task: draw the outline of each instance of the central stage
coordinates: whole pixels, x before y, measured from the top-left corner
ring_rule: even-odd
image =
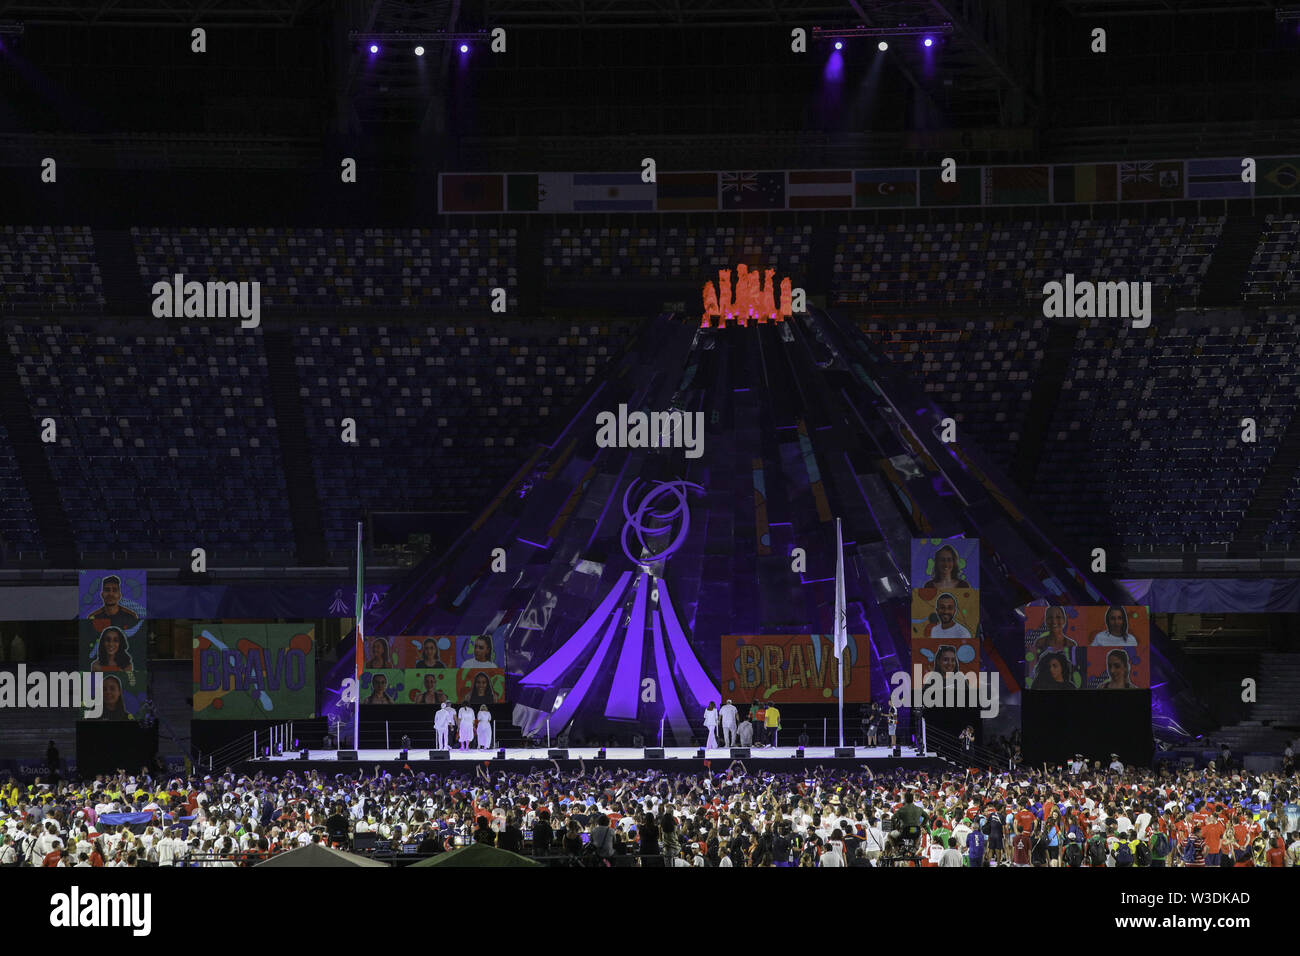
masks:
[[[931,765],[946,766],[934,753],[923,753],[912,747],[902,747],[896,757],[889,747],[854,747],[852,757],[835,757],[835,747],[773,747],[751,748],[748,757],[733,758],[730,750],[722,748],[704,750],[702,758],[698,747],[662,747],[663,756],[647,757],[645,749],[623,748],[552,748],[567,753],[565,757],[551,757],[552,750],[526,748],[451,750],[446,757],[431,759],[429,750],[412,748],[403,759],[402,751],[393,749],[360,749],[355,758],[341,758],[338,750],[308,750],[305,758],[296,752],[244,761],[240,767],[246,772],[276,773],[291,770],[297,772],[311,770],[334,773],[371,773],[376,765],[384,772],[468,770],[471,765],[487,763],[500,770],[529,770],[558,763],[562,768],[577,770],[581,764],[655,769],[664,772],[695,773],[706,760],[714,773],[726,769],[735,758],[741,760],[751,772],[760,769],[784,772],[820,765],[845,769],[868,765],[874,771],[902,768],[923,769]]]

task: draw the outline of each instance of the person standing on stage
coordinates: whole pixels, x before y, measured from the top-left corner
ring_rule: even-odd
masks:
[[[749,722],[752,728],[754,744],[761,746],[763,741],[763,737],[762,706],[758,700],[754,700],[751,704],[749,712]]]
[[[892,704],[887,716],[887,729],[890,740],[890,748],[897,748],[896,739],[898,716],[898,711]]]
[[[725,704],[720,710],[721,723],[725,747],[730,748],[736,746],[738,718],[738,711],[731,700],[727,700]]]
[[[437,750],[449,750],[449,734],[455,715],[448,702],[444,700],[436,714],[434,720],[437,742]]]
[[[710,701],[704,713],[704,725],[707,730],[707,734],[706,749],[717,749],[716,730],[719,720],[719,713],[715,706],[714,702]]]
[[[753,743],[754,727],[751,721],[747,719],[739,724],[737,735],[740,747],[745,748],[751,747]]]
[[[773,703],[769,703],[766,708],[764,720],[765,726],[768,736],[768,740],[767,745],[771,747],[778,747],[778,733],[780,729],[780,713],[778,708]]]
[[[477,731],[478,745],[480,749],[486,749],[490,748],[492,735],[491,718],[491,713],[486,705],[481,705],[478,713],[477,722]]]
[[[474,738],[475,713],[468,703],[464,703],[458,710],[458,742],[460,751],[468,750]]]

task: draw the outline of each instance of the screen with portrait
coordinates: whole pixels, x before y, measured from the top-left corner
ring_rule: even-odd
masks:
[[[505,671],[495,663],[492,637],[479,635],[404,635],[392,637],[373,637],[366,640],[366,660],[360,683],[362,704],[412,704],[439,705],[445,700],[455,705],[468,701],[475,707],[505,702]]]
[[[1118,689],[1145,689],[1149,687],[1149,610],[1142,606],[1064,606],[1048,605],[1025,607],[1025,641],[1026,687],[1033,690]]]
[[[124,629],[105,620],[84,620],[79,621],[79,645],[81,670],[99,674],[103,708],[98,720],[133,720],[142,716],[148,689],[148,646],[147,631],[137,627],[129,637]]]
[[[912,663],[924,672],[935,670],[946,673],[974,673],[980,670],[979,633],[979,596],[976,590],[940,590],[933,587],[913,590],[911,624]]]
[[[911,580],[914,591],[935,588],[946,590],[979,590],[979,540],[964,538],[941,539],[937,538],[913,539],[911,553]]]

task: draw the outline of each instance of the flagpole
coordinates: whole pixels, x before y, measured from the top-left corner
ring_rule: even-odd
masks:
[[[841,520],[837,516],[837,543],[835,629],[834,641],[838,667],[838,708],[839,746],[844,747],[843,703],[844,703],[843,668],[844,650],[847,644],[847,622],[846,617]]]
[[[354,696],[354,729],[353,750],[359,751],[360,695],[360,680],[364,655],[363,619],[364,615],[364,578],[362,540],[362,521],[357,522],[357,582],[356,605],[356,623],[355,670],[356,692]]]

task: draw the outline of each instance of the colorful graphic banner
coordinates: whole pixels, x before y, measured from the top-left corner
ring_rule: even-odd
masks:
[[[722,636],[723,700],[730,699],[741,709],[755,701],[773,701],[777,703],[828,703],[837,700],[838,667],[832,634],[803,634],[799,635],[726,635]],[[865,703],[870,701],[870,650],[869,635],[850,634],[844,668],[844,699],[846,703]]]
[[[196,624],[193,648],[193,719],[304,719],[316,716],[316,690],[314,629],[311,625],[291,624]]]
[[[978,672],[980,665],[979,632],[979,593],[972,588],[930,588],[913,589],[911,624],[912,665],[921,667],[923,672],[936,671],[943,673]]]
[[[1050,605],[1025,607],[1025,638],[1026,688],[1034,690],[1069,690],[1086,689],[1107,690],[1144,689],[1149,687],[1149,615],[1146,606],[1062,606]]]

